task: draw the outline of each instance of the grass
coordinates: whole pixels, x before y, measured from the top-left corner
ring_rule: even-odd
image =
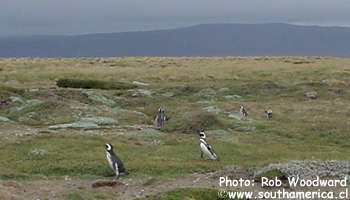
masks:
[[[0,155],[0,179],[28,180],[69,175],[78,178],[103,178],[113,176],[113,172],[108,167],[104,153],[104,142],[111,142],[115,147],[116,153],[121,157],[132,178],[149,178],[150,182],[165,177],[176,177],[189,173],[200,173],[209,172],[232,166],[238,166],[244,168],[258,167],[269,163],[308,159],[317,160],[350,160],[350,151],[349,147],[350,127],[348,120],[350,113],[348,101],[350,97],[350,82],[348,66],[349,58],[246,57],[176,58],[145,57],[127,58],[88,58],[54,59],[21,58],[1,59],[0,88],[0,115],[10,118],[14,125],[8,130],[5,122],[0,122],[0,132],[16,139],[7,139],[1,136]],[[53,88],[59,79],[76,80],[106,80],[101,87],[105,87],[112,82],[132,83],[134,80],[151,84],[143,88],[154,92],[153,96],[141,96],[133,97],[125,88],[108,90],[94,89],[93,93],[98,93],[115,102],[113,108],[92,101],[83,94],[83,89]],[[89,131],[64,130],[22,137],[14,137],[16,133],[25,133],[27,128],[38,130],[46,130],[47,125],[74,121],[81,117],[96,117],[110,117],[118,120],[122,127]],[[200,159],[197,131],[202,128],[209,130],[217,130],[208,135],[208,141],[219,157],[219,162],[212,162]],[[156,134],[152,131],[140,131],[137,126],[149,126],[159,106],[165,108],[169,120],[166,127],[159,129],[165,134]],[[9,96],[21,97],[25,101],[35,99],[41,100],[41,104],[15,112],[9,112],[22,104],[9,102]],[[240,121],[228,118],[229,113],[237,114],[241,104],[248,108],[249,118]],[[18,119],[32,112],[37,112],[37,116],[32,116],[34,121],[23,122]],[[222,111],[216,114],[207,112],[202,109],[210,106],[217,106]],[[304,97],[304,92],[317,91],[318,98],[313,100]],[[216,94],[203,97],[194,95],[211,88]],[[34,149],[43,149],[47,151],[46,155],[39,156],[29,153]],[[273,119],[267,120],[264,115],[264,109],[273,109]],[[226,95],[241,95],[240,99],[226,99]],[[40,88],[39,92],[29,92],[29,88]],[[161,96],[166,92],[175,94],[171,97]],[[192,193],[193,191],[184,190],[179,193]],[[222,88],[228,88],[222,92],[218,92]],[[163,195],[175,195],[171,193]]]
[[[66,175],[84,177],[94,176],[105,177],[113,176],[113,172],[109,168],[104,157],[104,143],[108,141],[114,145],[116,152],[123,160],[132,177],[152,177],[175,176],[196,172],[200,173],[214,171],[235,164],[243,167],[260,166],[269,163],[283,161],[291,159],[318,159],[323,160],[336,159],[345,160],[349,151],[346,146],[332,145],[316,145],[310,146],[309,142],[301,143],[299,138],[271,135],[262,135],[258,133],[252,133],[248,136],[241,137],[228,133],[225,140],[221,139],[222,135],[209,135],[208,141],[214,148],[219,157],[220,162],[210,162],[200,159],[197,136],[189,135],[182,135],[180,139],[175,136],[134,137],[120,136],[116,138],[111,136],[102,138],[97,136],[84,136],[84,142],[80,141],[82,136],[61,133],[57,135],[48,135],[29,138],[22,142],[4,145],[1,149],[0,154],[1,158],[0,167],[10,169],[11,174],[19,174],[11,176],[16,179],[20,176],[34,177],[40,175],[51,176],[59,176]],[[47,155],[34,155],[30,153],[34,149],[43,149],[47,151]],[[155,139],[163,142],[158,145],[151,145]],[[229,141],[229,137],[235,137],[240,139]],[[140,145],[139,141],[143,141],[143,145]]]
[[[227,200],[230,198],[220,198],[218,195],[218,190],[213,189],[201,188],[184,188],[180,189],[176,189],[165,193],[161,193],[156,195],[138,199],[139,200],[165,200],[169,199],[174,200],[182,200],[186,199],[201,200]]]

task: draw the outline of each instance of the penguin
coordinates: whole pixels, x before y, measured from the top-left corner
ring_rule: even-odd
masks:
[[[165,126],[164,125],[167,119],[165,112],[165,110],[163,109],[161,109],[161,116],[160,114],[161,120],[161,126]]]
[[[199,132],[200,140],[200,144],[201,154],[201,158],[203,158],[203,154],[204,154],[210,158],[212,160],[217,160],[217,156],[214,151],[212,147],[206,142],[206,136],[203,130]]]
[[[161,106],[158,110],[157,114],[154,120],[156,126],[161,127],[163,127],[165,123],[165,122],[167,119],[165,113],[165,111]]]
[[[161,118],[162,112],[162,108],[161,107],[159,108],[154,120],[156,126],[160,127],[162,124],[162,116]]]
[[[240,106],[240,114],[245,117],[249,116],[248,115],[248,114],[245,108],[241,105]]]
[[[265,114],[267,118],[267,119],[271,119],[272,117],[272,111],[270,108],[269,110],[265,110]]]
[[[113,150],[113,146],[111,144],[107,143],[106,146],[106,157],[109,165],[113,170],[114,171],[117,178],[119,178],[119,175],[122,174],[128,174],[122,162],[119,158],[114,152]]]

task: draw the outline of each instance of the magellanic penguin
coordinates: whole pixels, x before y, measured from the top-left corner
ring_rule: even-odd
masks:
[[[269,110],[265,110],[265,114],[267,118],[267,119],[271,119],[272,117],[272,111],[270,108]]]
[[[204,154],[210,158],[212,160],[217,160],[217,156],[214,151],[212,147],[206,142],[206,136],[204,132],[205,131],[200,131],[199,135],[200,137],[200,144],[201,154],[201,158],[203,158],[203,154]]]
[[[248,115],[248,113],[245,108],[241,105],[240,106],[240,114],[245,117],[249,116]]]
[[[106,157],[110,167],[112,168],[115,173],[117,178],[118,178],[120,174],[128,174],[122,162],[119,158],[114,152],[113,150],[113,146],[111,144],[107,143],[106,146]]]
[[[155,117],[154,121],[156,126],[161,127],[163,127],[167,119],[166,118],[165,111],[161,106],[158,110],[157,115]]]

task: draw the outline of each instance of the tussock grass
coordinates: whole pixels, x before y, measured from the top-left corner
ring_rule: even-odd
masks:
[[[57,80],[57,85],[58,87],[71,88],[75,88],[94,89],[132,89],[138,87],[135,85],[126,83],[110,81],[92,80],[72,79],[61,79]]]

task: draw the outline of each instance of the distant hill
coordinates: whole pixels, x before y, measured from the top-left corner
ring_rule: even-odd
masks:
[[[37,36],[0,38],[0,57],[92,57],[96,56],[100,57],[115,56],[250,56],[252,55],[261,56],[331,56],[350,57],[350,28],[341,27],[300,26],[285,24],[203,24],[190,27],[166,30],[131,32],[93,34],[69,36]]]

